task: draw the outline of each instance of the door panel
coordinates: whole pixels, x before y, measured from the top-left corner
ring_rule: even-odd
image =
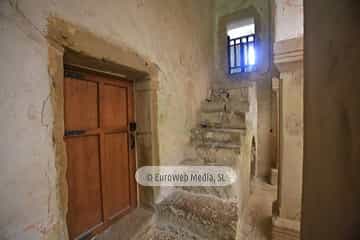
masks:
[[[133,115],[132,83],[123,79],[115,79],[107,75],[99,75],[70,67],[69,71],[65,72],[64,88],[65,106],[65,127],[66,133],[64,137],[66,144],[68,159],[67,177],[69,189],[68,227],[71,240],[83,234],[90,233],[89,237],[104,229],[117,219],[136,206],[136,187],[134,178],[135,172],[135,153],[133,148],[129,146],[129,137],[128,128],[129,122],[134,120]]]
[[[130,188],[129,175],[128,140],[128,135],[125,131],[121,133],[114,133],[105,135],[105,157],[103,161],[103,189],[104,211],[104,218],[111,218],[124,211],[130,207]]]
[[[98,83],[84,80],[73,79],[69,78],[65,78],[65,120],[66,130],[93,129],[98,128]]]
[[[110,128],[114,129],[127,128],[127,121],[128,123],[127,114],[127,88],[122,87],[108,84],[105,84],[103,90],[103,99],[102,104],[103,110],[102,114],[103,128]]]
[[[82,136],[80,137],[72,137],[67,139],[66,143],[68,155],[68,167],[67,171],[69,191],[69,212],[68,219],[70,227],[70,235],[72,239],[77,236],[102,222],[102,205],[101,201],[100,172],[99,145],[99,136]]]

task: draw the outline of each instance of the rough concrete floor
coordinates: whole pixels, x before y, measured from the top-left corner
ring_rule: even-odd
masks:
[[[252,184],[253,191],[251,195],[247,206],[244,211],[243,222],[239,225],[238,229],[237,240],[271,240],[271,227],[272,205],[273,202],[276,198],[276,187],[268,184],[261,180],[256,179]]]

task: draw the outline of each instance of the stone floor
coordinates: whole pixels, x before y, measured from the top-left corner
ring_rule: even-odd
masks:
[[[251,195],[247,206],[244,211],[243,222],[239,225],[238,229],[237,240],[271,240],[271,227],[272,205],[273,202],[276,198],[276,187],[268,184],[261,180],[255,180],[252,186],[253,191]]]
[[[175,226],[171,224],[161,223],[157,223],[147,229],[148,230],[143,233],[136,236],[132,239],[130,240],[205,240],[205,239],[182,228],[179,228],[179,226]]]
[[[129,214],[122,218],[106,230],[98,235],[92,239],[101,240],[128,240],[132,239],[134,235],[145,230],[150,226],[153,216],[153,212],[142,208],[137,208]]]
[[[140,208],[131,213],[105,232],[96,237],[97,240],[131,240],[181,240],[228,239],[225,235],[221,234],[222,238],[213,234],[209,237],[200,236],[196,231],[189,231],[187,224],[175,222],[176,224],[161,216],[155,217],[154,213]],[[252,192],[247,206],[244,210],[243,221],[238,225],[236,237],[237,240],[270,240],[271,226],[272,204],[276,197],[276,188],[260,180],[255,180],[252,185]],[[206,198],[196,201],[192,195],[181,195],[181,198],[170,198],[173,200],[168,204],[173,211],[176,208],[182,209],[185,207],[195,208],[195,212],[203,216],[212,216],[212,207],[217,206],[215,201],[207,201]],[[224,209],[218,212],[222,213],[218,217],[222,220],[214,222],[223,223],[226,225],[231,225],[227,219],[232,219],[232,211]],[[160,213],[168,213],[167,202],[166,200],[161,209]],[[189,222],[191,226],[196,226],[196,221],[192,218],[186,217],[186,222]],[[208,210],[205,212],[201,211],[202,207],[196,205],[201,203]],[[179,219],[182,214],[175,216]],[[190,197],[188,200],[186,196]],[[203,203],[200,201],[206,201]],[[186,199],[183,201],[179,200]]]

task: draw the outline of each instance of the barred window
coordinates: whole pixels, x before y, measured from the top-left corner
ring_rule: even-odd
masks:
[[[228,59],[229,73],[233,74],[245,72],[251,72],[255,70],[256,62],[256,43],[255,26],[254,19],[250,18],[233,23],[228,25],[227,34],[228,42],[227,40],[228,50]]]

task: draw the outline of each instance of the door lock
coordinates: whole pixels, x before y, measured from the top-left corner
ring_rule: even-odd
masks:
[[[132,132],[136,131],[137,127],[137,126],[136,122],[130,122],[129,125],[129,131]]]
[[[136,122],[130,122],[129,125],[129,130],[130,134],[129,132],[130,138],[130,149],[134,149],[135,147],[135,140],[136,132],[135,134],[137,127]]]

